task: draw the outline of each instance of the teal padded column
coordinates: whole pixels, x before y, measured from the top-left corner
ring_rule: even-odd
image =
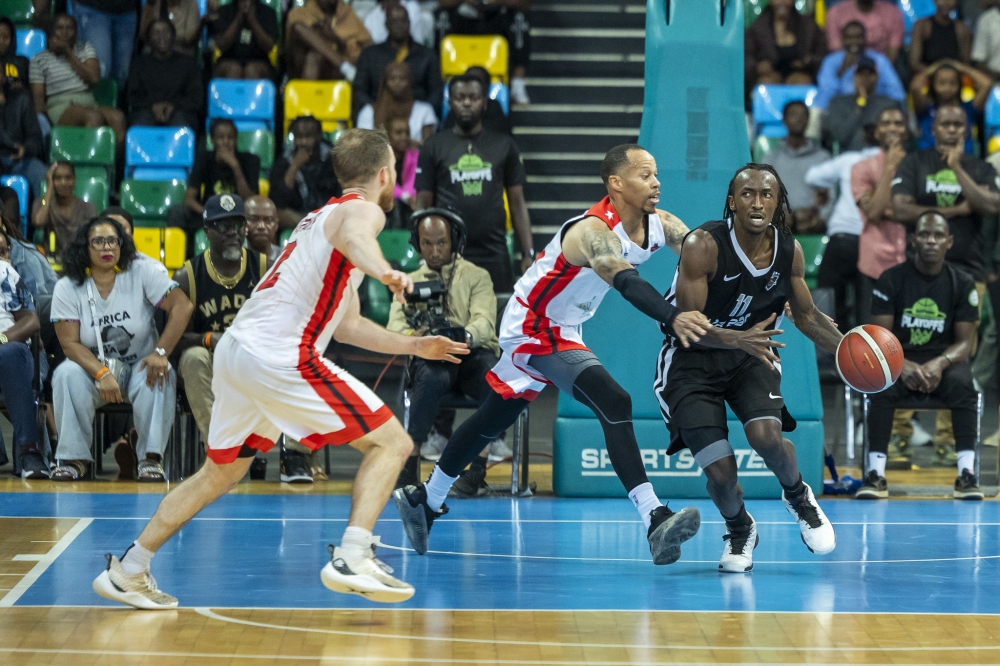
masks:
[[[729,2],[723,16],[719,0],[670,0],[668,20],[666,0],[647,0],[645,96],[640,142],[657,160],[662,192],[659,207],[674,213],[693,228],[721,216],[729,181],[737,168],[749,160],[743,100],[743,2]],[[703,475],[687,452],[668,461],[658,452],[668,447],[667,433],[652,388],[656,358],[663,339],[656,324],[633,309],[616,293],[608,294],[596,316],[583,327],[584,340],[632,397],[636,432],[650,478],[661,497],[706,497]],[[555,493],[564,496],[624,496],[624,490],[608,463],[601,426],[588,409],[561,394],[555,428],[553,478]],[[793,437],[805,480],[816,488],[822,481],[822,407],[813,344],[786,322],[783,391],[790,411],[801,423]],[[775,497],[778,483],[748,450],[738,421],[729,421],[733,444],[738,450],[742,482],[748,497]],[[676,266],[676,256],[664,248],[639,271],[662,292],[667,290]]]

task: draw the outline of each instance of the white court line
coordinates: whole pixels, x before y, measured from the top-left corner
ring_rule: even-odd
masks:
[[[205,607],[195,607],[195,612],[207,618],[230,623],[259,628],[385,640],[386,639],[435,643],[451,643],[510,646],[589,648],[596,649],[720,651],[739,651],[822,652],[840,651],[849,652],[878,651],[911,652],[947,652],[967,650],[1000,650],[1000,646],[953,646],[937,647],[921,646],[917,647],[895,646],[878,647],[836,646],[806,646],[802,647],[746,645],[737,646],[666,644],[621,644],[544,641],[524,641],[497,639],[458,638],[446,636],[427,636],[299,627],[257,622],[222,616]],[[528,663],[571,663],[578,664],[581,662],[539,662],[529,661]],[[587,664],[606,663],[587,660]],[[505,663],[520,663],[514,661]]]
[[[94,518],[79,518],[76,523],[35,565],[0,601],[0,608],[12,606],[38,579],[47,569],[92,522]]]

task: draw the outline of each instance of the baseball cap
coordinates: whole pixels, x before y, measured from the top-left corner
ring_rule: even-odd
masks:
[[[220,195],[214,195],[207,200],[204,206],[203,221],[208,222],[219,219],[234,217],[245,217],[244,208],[244,202],[240,196],[233,194],[222,194]]]
[[[862,55],[859,59],[856,67],[856,71],[866,70],[877,73],[877,67],[875,62],[870,56]]]

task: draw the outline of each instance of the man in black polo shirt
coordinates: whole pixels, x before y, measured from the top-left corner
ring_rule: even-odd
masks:
[[[486,92],[478,78],[463,73],[449,81],[450,108],[456,119],[455,128],[432,135],[421,148],[416,179],[417,209],[433,207],[454,208],[466,222],[468,235],[465,258],[488,271],[498,293],[513,291],[513,276],[506,246],[506,215],[502,198],[506,189],[513,227],[523,253],[522,271],[534,260],[530,221],[524,197],[525,170],[513,137],[482,128],[482,120],[485,109]]]
[[[895,406],[903,399],[927,393],[950,407],[958,452],[958,474],[954,488],[954,497],[960,499],[984,499],[973,470],[977,432],[977,396],[968,359],[974,339],[980,297],[971,276],[944,261],[956,242],[942,213],[932,210],[919,215],[912,241],[915,257],[883,272],[873,291],[872,322],[893,331],[902,345],[905,359],[900,379],[889,389],[872,395],[868,418],[870,443],[869,471],[856,496],[862,500],[888,497],[887,483],[884,476]]]

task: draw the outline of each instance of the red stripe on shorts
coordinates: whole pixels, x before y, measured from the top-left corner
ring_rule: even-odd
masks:
[[[225,449],[218,449],[206,448],[206,455],[214,462],[219,465],[228,464],[232,463],[237,459],[243,446],[238,446]],[[275,444],[275,442],[255,434],[250,434],[242,445],[266,454]]]
[[[539,395],[539,391],[527,390],[520,393],[516,393],[491,370],[486,376],[487,382],[493,390],[506,400],[517,398],[532,401]]]
[[[314,356],[310,361],[299,367],[300,372],[317,393],[333,410],[344,423],[344,429],[330,435],[320,435],[326,439],[315,448],[327,443],[338,445],[357,440],[383,424],[393,416],[391,410],[383,404],[373,413],[364,401],[350,386],[347,382],[340,378],[327,367],[320,357]]]

